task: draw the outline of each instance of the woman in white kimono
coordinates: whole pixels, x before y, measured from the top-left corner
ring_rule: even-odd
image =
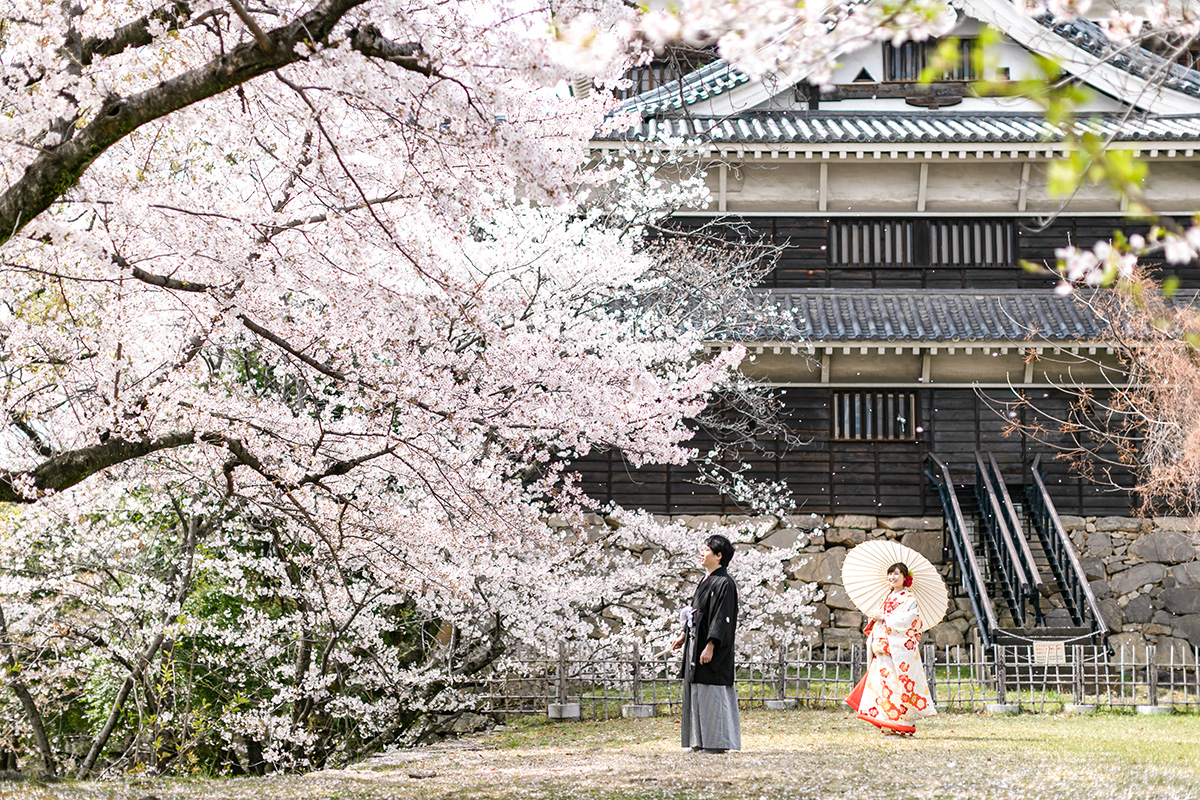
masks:
[[[876,726],[886,735],[913,735],[917,719],[936,715],[919,652],[921,632],[920,612],[915,596],[907,591],[912,579],[906,564],[898,563],[888,568],[887,579],[892,591],[883,599],[879,612],[872,615],[866,631],[869,649],[873,656],[858,697],[856,690],[846,702],[857,710],[857,717]]]

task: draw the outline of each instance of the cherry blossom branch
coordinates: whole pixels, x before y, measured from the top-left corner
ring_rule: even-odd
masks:
[[[128,97],[110,96],[93,119],[68,140],[55,147],[46,149],[28,165],[23,175],[0,196],[0,246],[15,235],[72,187],[100,154],[141,126],[266,74],[302,60],[315,44],[327,42],[336,24],[352,9],[366,0],[323,0],[311,10],[293,21],[266,34],[275,47],[266,53],[257,42],[242,44],[201,66],[164,81],[150,89]]]
[[[118,28],[109,37],[89,37],[82,41],[79,61],[84,66],[90,66],[96,57],[109,57],[120,53],[129,48],[148,45],[154,41],[150,29],[150,22],[160,22],[169,30],[182,28],[189,20],[192,11],[186,0],[176,0],[153,11],[141,18]]]

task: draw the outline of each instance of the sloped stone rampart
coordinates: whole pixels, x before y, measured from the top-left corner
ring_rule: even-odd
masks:
[[[1082,517],[1066,515],[1059,517],[1074,544],[1115,644],[1133,646],[1158,645],[1160,656],[1200,646],[1200,519],[1173,517]],[[793,559],[788,580],[797,583],[816,583],[824,594],[815,614],[819,624],[810,633],[813,644],[842,645],[862,644],[861,619],[842,586],[841,569],[849,548],[861,542],[879,539],[897,540],[928,557],[949,581],[952,572],[951,555],[944,550],[943,521],[940,517],[902,517],[810,514],[784,518],[699,516],[683,518],[688,525],[700,531],[717,523],[741,525],[754,532],[760,547],[792,546],[800,535],[808,539],[800,557]],[[977,640],[974,616],[965,597],[952,599],[946,619],[927,633],[925,641],[943,649]],[[1042,604],[1048,617],[1067,619],[1067,610],[1051,602]]]

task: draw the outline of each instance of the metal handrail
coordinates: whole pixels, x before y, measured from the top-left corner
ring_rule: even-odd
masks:
[[[953,487],[953,482],[948,468],[945,463],[932,454],[927,454],[926,459],[932,467],[926,470],[926,475],[941,498],[948,539],[960,568],[961,580],[975,615],[984,647],[991,647],[992,633],[998,626],[990,598],[971,543],[967,537],[965,521]]]
[[[1068,609],[1076,625],[1082,626],[1087,622],[1095,635],[1104,636],[1108,630],[1075,549],[1067,535],[1044,483],[1040,453],[1034,460],[1030,469],[1031,483],[1026,490],[1030,511],[1030,516],[1041,539],[1052,569],[1068,601]]]
[[[1044,616],[1040,608],[1040,597],[1045,585],[1039,569],[1035,561],[1023,526],[1011,498],[998,465],[993,454],[989,452],[987,456],[990,475],[1012,536],[1023,561],[1026,577],[1029,584],[1029,599],[1037,625],[1044,624]]]
[[[1019,628],[1025,626],[1025,602],[1030,598],[1030,590],[1020,556],[1004,518],[1004,514],[980,453],[975,451],[976,474],[975,489],[981,527],[989,538],[996,560],[999,576],[1007,591],[1014,620]]]

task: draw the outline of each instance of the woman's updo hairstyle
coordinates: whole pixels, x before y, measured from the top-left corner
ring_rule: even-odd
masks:
[[[904,577],[904,587],[911,587],[912,583],[912,576],[906,564],[898,562],[889,567],[886,574],[890,574],[893,572],[900,572]]]

